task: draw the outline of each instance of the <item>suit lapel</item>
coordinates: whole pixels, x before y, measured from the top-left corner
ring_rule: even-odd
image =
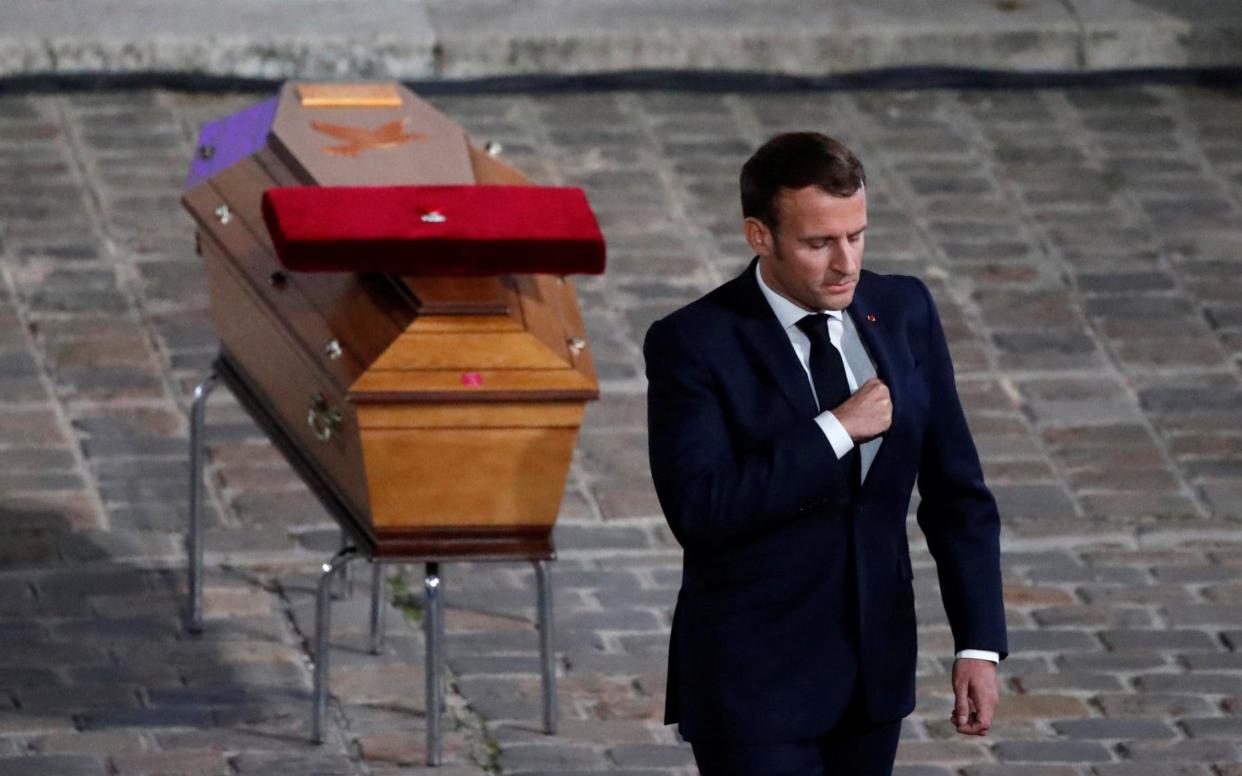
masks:
[[[808,377],[794,352],[789,339],[762,293],[754,276],[755,266],[758,261],[756,257],[734,281],[736,285],[736,302],[740,318],[739,327],[745,343],[755,356],[773,376],[781,391],[798,417],[813,418],[818,411]]]

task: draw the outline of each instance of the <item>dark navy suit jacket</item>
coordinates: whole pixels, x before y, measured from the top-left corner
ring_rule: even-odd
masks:
[[[753,262],[738,277],[651,325],[644,342],[648,387],[649,456],[654,485],[668,523],[684,551],[683,577],[672,624],[665,722],[677,722],[685,740],[727,739],[737,744],[815,738],[830,729],[844,710],[855,681],[861,681],[867,715],[875,721],[900,719],[915,708],[916,627],[906,517],[917,476],[921,499],[916,516],[934,559],[956,649],[989,649],[1007,656],[999,551],[999,518],[961,407],[942,326],[927,287],[917,278],[863,271],[848,312],[892,396],[893,419],[862,486],[853,497],[831,445],[813,418],[818,413],[809,380],[756,281]],[[856,633],[847,613],[858,611]]]

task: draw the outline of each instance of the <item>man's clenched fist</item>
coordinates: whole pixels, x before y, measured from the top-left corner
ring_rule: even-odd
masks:
[[[990,661],[972,658],[959,658],[954,661],[951,682],[955,698],[954,709],[950,718],[960,734],[984,736],[990,729],[999,698],[996,665]]]
[[[851,439],[857,444],[868,441],[887,431],[891,424],[892,416],[892,406],[889,388],[878,378],[873,378],[868,380],[844,402],[830,411],[850,435]]]

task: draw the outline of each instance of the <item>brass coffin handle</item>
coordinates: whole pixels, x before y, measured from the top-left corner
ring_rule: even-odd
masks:
[[[330,407],[322,393],[316,393],[311,399],[307,417],[307,423],[319,440],[328,442],[334,433],[340,431],[343,419],[339,412]]]

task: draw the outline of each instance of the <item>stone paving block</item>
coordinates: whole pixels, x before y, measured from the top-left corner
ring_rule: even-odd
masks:
[[[1218,717],[1205,717],[1201,718],[1186,718],[1179,720],[1179,724],[1185,729],[1191,738],[1200,739],[1224,739],[1236,742],[1242,739],[1242,721],[1235,717],[1222,718]]]
[[[98,643],[110,644],[119,642],[138,641],[148,642],[175,638],[183,632],[182,625],[178,617],[130,617],[113,619],[67,620],[52,625],[50,631],[51,639],[58,641],[71,642],[90,637]]]
[[[1140,694],[1109,694],[1097,695],[1094,701],[1108,717],[1181,717],[1189,715],[1204,715],[1213,711],[1214,705],[1199,695],[1146,693]]]
[[[1174,626],[1225,626],[1237,623],[1242,620],[1242,605],[1208,604],[1194,604],[1172,607],[1168,607],[1165,611],[1165,619]]]
[[[1180,585],[1147,584],[1130,586],[1102,585],[1083,585],[1077,588],[1078,595],[1088,603],[1104,606],[1131,604],[1149,605],[1154,604],[1162,604],[1171,609],[1178,609],[1194,600],[1193,594],[1187,587]],[[1120,625],[1117,627],[1127,627],[1140,628],[1145,626],[1141,623],[1132,625]],[[1174,624],[1196,624],[1189,622],[1182,622]]]
[[[1164,649],[1193,650],[1218,650],[1219,646],[1209,633],[1197,630],[1125,630],[1107,630],[1100,633],[1100,638],[1111,650],[1118,651]]]
[[[141,776],[158,773],[175,773],[190,776],[216,776],[232,772],[222,752],[206,750],[202,751],[184,750],[168,752],[134,752],[115,755],[111,760],[112,766],[117,776]]]
[[[610,477],[594,481],[590,486],[590,491],[599,507],[602,516],[607,520],[618,520],[659,516],[663,514],[653,487],[648,478],[621,478]]]
[[[0,772],[10,776],[80,776],[106,776],[108,770],[104,759],[90,755],[33,755],[22,757],[10,757],[0,758]]]
[[[599,769],[568,769],[554,766],[550,769],[539,767],[535,770],[526,770],[516,771],[523,776],[587,776],[600,773]],[[661,769],[637,769],[625,768],[623,769],[610,769],[605,772],[617,776],[681,776],[686,772],[681,770]]]
[[[1024,694],[1006,695],[998,708],[998,717],[1007,720],[1023,720],[1053,717],[1085,717],[1089,715],[1088,708],[1084,700],[1073,695],[1054,693],[1039,693],[1035,694]],[[951,710],[952,702],[949,698],[946,710]]]
[[[1242,692],[1242,676],[1226,674],[1199,673],[1191,674],[1145,674],[1134,677],[1134,682],[1141,691],[1158,693],[1171,692],[1196,692],[1207,695],[1235,693]]]
[[[949,776],[955,772],[946,767],[942,767],[929,765],[909,765],[895,764],[893,771],[893,776]]]
[[[591,550],[644,549],[650,546],[646,532],[638,528],[622,526],[577,525],[569,523],[558,524],[554,532],[554,540],[559,550]]]
[[[283,655],[273,660],[253,659],[233,652],[231,661],[225,657],[231,654],[222,651],[223,655],[218,662],[198,663],[193,661],[181,669],[181,674],[187,686],[217,686],[223,682],[234,682],[243,683],[251,687],[282,687],[303,688],[307,683],[305,665],[300,661],[287,660]]]
[[[304,754],[298,755],[289,753],[275,754],[256,754],[244,753],[230,759],[231,765],[239,774],[264,774],[268,776],[306,776],[310,774],[317,776],[350,776],[358,771],[344,755],[327,753],[316,755]]]
[[[69,684],[97,684],[120,683],[141,687],[146,685],[171,684],[180,682],[182,676],[174,666],[162,663],[141,663],[130,661],[120,664],[110,662],[93,665],[79,665],[62,669]]]
[[[1041,626],[1050,627],[1081,626],[1120,627],[1152,627],[1156,624],[1153,615],[1145,609],[1136,607],[1104,606],[1078,606],[1051,607],[1030,611],[1029,616]]]
[[[1016,686],[1020,686],[1023,691],[1035,693],[1086,691],[1084,692],[1104,692],[1119,691],[1125,686],[1121,679],[1113,675],[1101,673],[1081,671],[1066,671],[1054,673],[1015,675],[1012,680]]]
[[[1052,727],[1058,734],[1077,739],[1108,739],[1113,740],[1148,739],[1170,739],[1179,737],[1177,733],[1169,724],[1161,720],[1138,718],[1130,719],[1113,718],[1109,719],[1083,719],[1052,721]]]
[[[1230,652],[1228,653],[1189,653],[1178,656],[1178,660],[1188,669],[1192,671],[1235,671],[1242,667],[1242,653]]]
[[[54,714],[61,713],[77,713],[104,710],[137,708],[140,704],[138,687],[114,683],[76,684],[71,686],[47,687],[39,685],[17,688],[15,694],[21,708],[29,712]]]
[[[67,644],[52,643],[39,645],[37,650],[30,649],[29,645],[0,642],[0,666],[7,668],[53,668],[57,669],[80,665],[95,665],[109,661],[108,653],[99,646],[79,643]]]
[[[580,611],[557,618],[557,626],[562,632],[574,630],[609,630],[628,631],[635,630],[646,631],[662,628],[663,624],[649,609],[613,609],[606,611]]]
[[[602,752],[594,748],[582,746],[556,745],[513,745],[504,749],[499,755],[499,764],[504,771],[517,772],[550,769],[575,768],[583,770],[591,770],[603,767],[608,763]]]
[[[97,709],[82,715],[82,724],[86,730],[105,730],[117,728],[201,727],[211,726],[214,722],[212,709],[208,707],[180,707],[178,708],[119,708]]]
[[[460,675],[486,675],[509,674],[539,675],[540,670],[540,661],[537,653],[523,656],[514,655],[492,656],[457,656],[449,655],[447,659],[449,666],[454,673]]]
[[[311,743],[308,735],[273,735],[262,730],[237,726],[228,728],[178,729],[156,729],[151,732],[151,737],[162,751],[181,750],[202,750],[209,749],[232,754],[249,751],[260,752],[266,755],[274,753],[303,753],[316,754],[321,752],[321,746]]]
[[[569,741],[610,746],[642,744],[649,744],[666,738],[664,726],[643,720],[617,719],[583,719],[563,711],[556,736]],[[490,729],[492,739],[502,746],[511,742],[538,743],[547,741],[546,735],[541,730],[520,722],[499,724]]]
[[[486,772],[475,766],[450,763],[446,763],[439,766],[396,766],[377,765],[372,767],[371,772],[375,776],[485,776]]]
[[[1124,742],[1118,745],[1127,758],[1138,761],[1173,762],[1237,762],[1239,755],[1239,748],[1236,742],[1204,740],[1206,741],[1182,741],[1171,743],[1145,742]]]
[[[426,770],[418,768],[417,773],[433,773],[444,769],[451,773],[468,774],[472,776],[483,776],[486,772],[480,767],[463,762],[481,756],[466,750],[466,743],[459,735],[451,735],[442,740],[442,757],[441,766],[426,766],[426,743],[422,735],[415,735],[413,731],[407,729],[366,731],[355,741],[362,758],[372,768],[390,765],[401,766],[425,766]],[[400,773],[409,773],[408,768],[401,768]],[[382,772],[372,769],[371,773]]]
[[[1125,673],[1162,668],[1170,664],[1170,657],[1156,652],[1110,652],[1102,654],[1067,654],[1057,658],[1057,664],[1067,671],[1083,670],[1090,671],[1105,671]]]
[[[75,722],[73,716],[67,713],[43,713],[0,707],[0,735],[18,735],[24,737],[32,737],[50,733],[75,731]]]
[[[473,709],[487,719],[532,719],[538,713],[539,683],[535,677],[525,677],[520,679],[483,677],[460,677],[455,683],[460,692],[470,700]]]
[[[991,748],[993,752],[1000,760],[1008,762],[1038,762],[1071,763],[1107,762],[1113,759],[1108,749],[1097,743],[1063,740],[1056,741],[1000,741]]]
[[[1226,772],[1205,765],[1177,764],[1168,764],[1145,762],[1129,762],[1125,763],[1102,764],[1094,766],[1091,772],[1094,776],[1221,776]]]
[[[467,655],[522,654],[520,653],[536,654],[538,648],[529,633],[522,631],[513,630],[469,632],[458,633],[450,632],[446,633],[445,648],[448,654]],[[564,649],[558,638],[558,649]]]
[[[1006,763],[999,764],[969,765],[961,771],[965,776],[1077,776],[1088,773],[1087,766],[1051,765],[1034,765]]]
[[[1060,652],[1101,651],[1103,647],[1093,634],[1084,631],[1062,629],[1058,630],[1045,630],[1010,628],[1008,634],[1011,649],[1018,654],[1039,651],[1049,651]]]
[[[618,766],[629,767],[682,767],[694,765],[693,753],[688,745],[632,744],[611,747],[607,753],[610,760]]]
[[[907,738],[899,744],[897,759],[901,762],[911,761],[933,764],[965,763],[987,761],[985,745],[966,741],[963,736],[961,740],[937,741],[920,741]]]
[[[1181,494],[1153,493],[1099,493],[1083,492],[1077,497],[1088,515],[1105,517],[1123,515],[1139,518],[1150,517],[1162,519],[1181,519],[1199,517],[1203,513],[1194,500]],[[1217,513],[1222,514],[1221,510],[1217,509]]]
[[[45,688],[62,686],[66,683],[61,677],[60,673],[50,668],[12,668],[0,666],[0,698],[5,693],[11,694],[18,688],[35,686]]]
[[[997,485],[992,488],[1002,514],[1008,515],[1014,518],[1040,518],[1044,517],[1061,518],[1073,516],[1076,512],[1073,501],[1066,495],[1064,488],[1058,485]]]
[[[1085,562],[1100,566],[1145,566],[1149,564],[1176,565],[1198,565],[1209,559],[1205,552],[1208,546],[1198,546],[1187,539],[1201,528],[1206,529],[1216,524],[1201,520],[1198,524],[1172,523],[1167,528],[1154,524],[1142,531],[1148,549],[1132,549],[1118,546],[1087,549],[1080,553]],[[1171,538],[1172,542],[1161,542],[1160,536]]]

